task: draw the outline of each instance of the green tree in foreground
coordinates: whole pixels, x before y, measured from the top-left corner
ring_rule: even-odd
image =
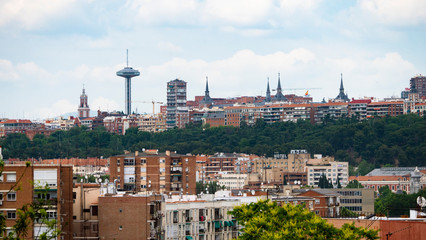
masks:
[[[260,201],[235,207],[230,213],[235,216],[238,222],[243,228],[241,229],[242,233],[238,239],[247,240],[256,239],[261,240],[296,239],[345,239],[349,240],[364,239],[378,239],[378,230],[370,230],[360,227],[355,227],[354,223],[350,224],[345,224],[339,229],[328,223],[323,219],[307,209],[300,205],[287,204],[283,206],[279,206],[274,202],[267,200],[260,200]]]
[[[8,240],[20,240],[27,239],[33,230],[33,223],[36,222],[43,225],[45,228],[43,232],[34,233],[38,235],[37,239],[44,240],[57,239],[61,232],[61,231],[57,226],[57,222],[55,218],[50,218],[47,211],[52,204],[51,200],[47,199],[48,190],[49,190],[48,186],[36,186],[34,187],[40,191],[41,198],[36,198],[33,202],[25,204],[16,211],[16,218],[15,223],[12,228],[13,231],[8,232],[6,224],[6,217],[3,212],[0,212],[0,238]],[[30,169],[31,163],[27,161],[25,170],[16,182],[5,195],[11,192],[21,191],[20,184],[22,179],[26,171]],[[0,176],[3,174],[4,162],[0,156]]]

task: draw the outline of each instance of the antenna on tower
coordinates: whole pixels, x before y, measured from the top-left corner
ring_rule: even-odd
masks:
[[[128,68],[128,49],[126,49],[126,65]]]

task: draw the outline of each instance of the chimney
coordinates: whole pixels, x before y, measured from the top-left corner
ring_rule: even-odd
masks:
[[[139,151],[135,151],[135,156],[136,158],[139,154]]]
[[[166,156],[170,156],[171,155],[169,150],[166,150],[165,154],[166,152]]]

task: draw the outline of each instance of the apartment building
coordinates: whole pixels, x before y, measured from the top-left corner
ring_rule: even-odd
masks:
[[[319,179],[324,173],[327,178],[333,185],[337,185],[337,179],[339,178],[340,183],[343,187],[347,185],[349,176],[348,171],[348,162],[338,162],[333,160],[335,159],[330,157],[328,158],[323,158],[311,159],[307,162],[306,171],[308,175],[308,185],[318,187]]]
[[[154,132],[161,132],[166,130],[166,117],[165,115],[160,113],[161,114],[152,114],[138,115],[137,118],[137,126],[139,130],[139,131]]]
[[[383,101],[379,102],[371,102],[371,103],[367,105],[367,118],[375,117],[392,116],[398,116],[403,114],[404,105],[404,101],[393,101],[385,102],[387,101]]]
[[[256,201],[260,198],[258,196],[232,197],[228,191],[221,191],[216,193],[215,198],[210,194],[204,195],[199,198],[196,196],[177,196],[163,202],[161,207],[163,215],[162,222],[162,228],[164,232],[163,240],[185,240],[189,239],[200,240],[211,240],[216,239],[227,240],[236,239],[238,235],[238,223],[228,212],[235,206]]]
[[[289,172],[301,172],[305,171],[306,163],[310,158],[310,154],[305,150],[291,150],[289,155],[281,154],[277,154],[272,158],[267,158],[263,157],[257,158],[252,161],[252,173],[261,173],[262,169],[273,168],[280,168],[284,170],[282,171]]]
[[[164,193],[168,194],[171,193],[196,194],[196,163],[195,156],[189,155],[181,155],[167,151],[164,153],[159,153],[158,150],[146,150],[143,152],[135,151],[137,152],[110,157],[110,181],[118,180],[119,189],[127,191],[141,192]]]
[[[17,209],[21,208],[23,205],[28,204],[41,199],[48,200],[50,204],[46,208],[48,219],[56,219],[57,223],[56,227],[61,229],[61,239],[72,239],[73,235],[72,223],[73,221],[72,214],[73,210],[72,189],[72,166],[60,165],[46,165],[40,164],[27,167],[25,164],[14,164],[12,165],[6,164],[0,177],[0,193],[1,202],[0,209],[6,217],[6,232],[13,231],[12,227],[15,223],[17,216]],[[27,237],[37,238],[42,233],[48,230],[47,225],[39,222],[34,222],[33,227]],[[43,188],[48,185],[48,190]]]
[[[167,83],[167,108],[166,123],[167,129],[171,129],[175,127],[182,128],[189,122],[189,110],[186,104],[187,98],[187,84],[184,80],[175,79]]]
[[[219,178],[218,179],[218,185],[220,186],[224,186],[226,190],[240,189],[244,188],[245,185],[247,185],[248,174],[220,174]]]
[[[426,76],[422,76],[421,74],[410,79],[410,88],[411,92],[420,94],[419,95],[419,97],[425,97],[426,95]]]
[[[348,109],[349,117],[356,117],[360,120],[365,120],[367,117],[367,108],[368,104],[370,104],[372,100],[370,99],[360,99],[356,100],[353,100],[349,102]]]
[[[73,188],[73,239],[99,239],[99,223],[98,198],[101,192],[100,184],[88,183],[77,183]]]
[[[235,167],[235,163],[239,156],[238,154],[234,153],[217,153],[207,158],[206,164],[206,172],[207,180],[214,180],[218,177],[220,173],[230,173],[228,174],[234,173]]]

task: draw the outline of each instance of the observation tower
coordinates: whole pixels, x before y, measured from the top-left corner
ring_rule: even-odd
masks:
[[[126,63],[126,67],[123,69],[117,72],[117,76],[125,78],[125,114],[127,115],[131,114],[131,78],[134,77],[141,75],[139,71],[128,66],[128,50],[126,50],[126,56],[127,58]]]

